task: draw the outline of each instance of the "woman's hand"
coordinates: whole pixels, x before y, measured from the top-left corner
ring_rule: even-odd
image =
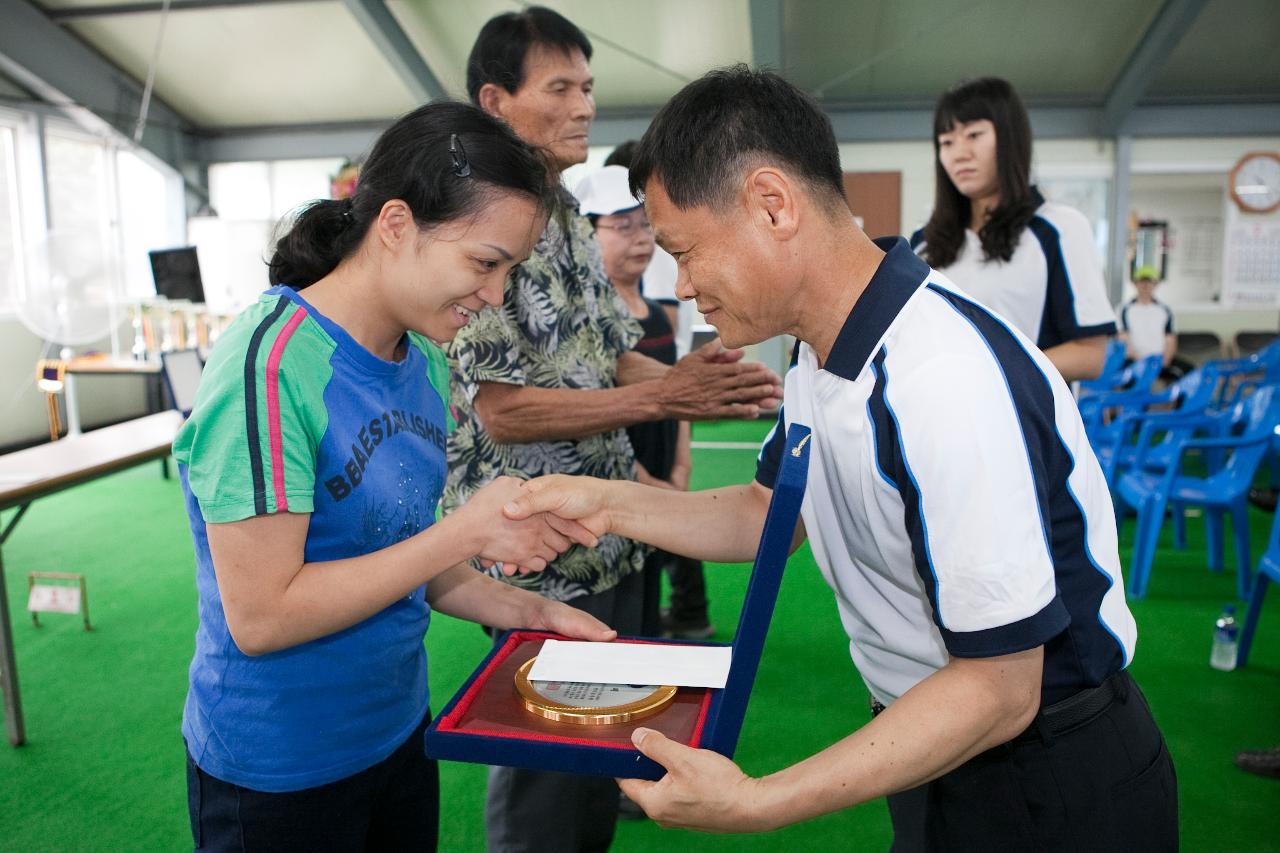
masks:
[[[520,519],[510,519],[503,514],[503,508],[519,499],[524,493],[525,481],[503,476],[493,481],[475,493],[457,513],[465,515],[465,521],[474,538],[475,553],[485,565],[500,564],[502,572],[507,576],[542,571],[558,555],[574,544],[594,547],[598,539],[586,528],[577,522],[544,513],[536,513]]]
[[[524,621],[524,627],[551,632],[572,638],[589,641],[611,641],[617,638],[617,632],[590,614],[561,602],[552,601],[539,596],[536,602],[531,602],[531,611]]]

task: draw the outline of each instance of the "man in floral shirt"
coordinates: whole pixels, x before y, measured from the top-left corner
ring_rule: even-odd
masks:
[[[464,327],[452,351],[454,358],[451,397],[458,426],[449,443],[450,469],[445,499],[447,511],[461,504],[473,492],[504,473],[530,477],[551,473],[573,473],[609,479],[633,479],[634,455],[624,427],[573,436],[574,426],[539,429],[541,441],[530,435],[508,437],[496,422],[491,433],[476,401],[483,383],[573,391],[612,389],[618,384],[619,357],[628,354],[640,337],[640,326],[629,316],[603,272],[599,251],[587,218],[576,213],[576,199],[563,192],[564,212],[552,218],[531,256],[509,283],[503,308],[484,310]],[[613,535],[603,537],[597,549],[575,548],[561,556],[544,572],[506,578],[494,567],[492,575],[562,602],[609,591],[642,568],[648,547]],[[567,419],[577,420],[572,408],[563,411]]]
[[[649,420],[751,417],[776,406],[781,384],[775,373],[710,344],[670,367],[631,351],[641,334],[608,280],[589,222],[578,213],[576,200],[565,191],[562,209],[553,214],[532,256],[511,278],[502,307],[482,310],[458,334],[451,351],[453,374],[451,397],[458,426],[449,443],[450,472],[442,503],[447,513],[463,503],[474,491],[501,474],[531,477],[551,473],[581,474],[611,479],[633,479],[635,459],[624,427]],[[470,98],[484,110],[506,121],[524,140],[545,150],[558,171],[586,160],[588,132],[595,113],[590,42],[576,26],[550,9],[532,7],[494,17],[482,28],[468,60],[467,82]],[[613,837],[619,794],[612,780],[509,768],[491,768],[486,816],[489,851],[578,851],[607,849]],[[571,548],[539,575],[505,579],[590,612],[623,634],[639,632],[643,591],[641,579],[646,546],[609,535],[595,549]]]

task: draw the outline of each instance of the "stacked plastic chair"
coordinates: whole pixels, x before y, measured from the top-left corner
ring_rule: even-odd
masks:
[[[1280,384],[1280,341],[1276,341],[1254,354],[1241,358],[1224,360],[1218,363],[1220,372],[1228,381],[1223,384],[1223,403],[1228,404],[1236,402],[1259,387]]]
[[[1136,408],[1140,410],[1145,406],[1162,367],[1161,355],[1152,355],[1132,363],[1123,369],[1115,379],[1115,384],[1112,388],[1093,392],[1081,397],[1077,403],[1090,442],[1096,451],[1099,446],[1110,443],[1105,438],[1104,427],[1109,423],[1109,419]]]
[[[1117,475],[1131,467],[1141,449],[1145,467],[1152,470],[1164,470],[1169,464],[1170,431],[1173,427],[1187,423],[1189,418],[1200,417],[1216,410],[1221,379],[1216,367],[1211,363],[1194,370],[1162,391],[1129,396],[1107,424],[1096,423],[1086,426],[1088,436],[1106,476],[1108,485],[1113,489]],[[1165,440],[1153,447],[1152,441],[1162,433]]]
[[[1168,506],[1200,505],[1205,511],[1210,569],[1223,569],[1223,514],[1230,515],[1236,544],[1239,597],[1248,598],[1251,587],[1251,566],[1247,504],[1248,489],[1271,444],[1276,426],[1280,423],[1280,392],[1273,386],[1265,386],[1237,404],[1233,417],[1217,421],[1222,434],[1199,438],[1196,431],[1204,429],[1204,423],[1189,423],[1171,428],[1167,446],[1169,464],[1162,473],[1144,470],[1143,448],[1140,444],[1131,470],[1117,478],[1114,494],[1118,516],[1126,506],[1136,509],[1137,517],[1133,554],[1129,574],[1129,594],[1138,599],[1146,594],[1156,545]],[[1202,477],[1181,472],[1183,458],[1192,450],[1203,452],[1222,451],[1226,458]]]
[[[1114,390],[1123,384],[1121,376],[1125,368],[1126,355],[1124,342],[1116,338],[1109,340],[1104,357],[1104,361],[1098,377],[1092,380],[1081,380],[1077,385],[1079,397],[1095,393]]]
[[[1244,667],[1247,663],[1264,599],[1270,583],[1280,584],[1280,512],[1277,512],[1273,522],[1267,548],[1259,561],[1240,640],[1237,662],[1238,666]],[[1280,437],[1273,441],[1273,447],[1280,442]]]

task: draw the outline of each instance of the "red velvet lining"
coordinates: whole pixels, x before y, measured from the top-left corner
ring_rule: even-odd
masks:
[[[522,734],[473,728],[463,730],[458,728],[459,723],[469,710],[491,673],[525,642],[552,639],[562,640],[571,639],[553,633],[530,631],[517,631],[512,633],[502,647],[491,659],[488,665],[473,678],[466,691],[451,711],[440,718],[436,728],[440,731],[448,731],[471,735],[628,750],[635,747],[585,738],[576,738],[533,732]],[[713,691],[707,690],[704,695],[691,736],[686,745],[697,747],[700,742],[708,714]],[[614,642],[653,644],[660,641],[637,639],[619,639]]]

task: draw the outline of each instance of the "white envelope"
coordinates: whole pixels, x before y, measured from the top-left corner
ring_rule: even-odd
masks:
[[[638,643],[612,643],[546,640],[528,676],[529,680],[624,684],[665,685],[716,688],[724,688],[732,659],[732,648],[727,646],[693,646]]]

